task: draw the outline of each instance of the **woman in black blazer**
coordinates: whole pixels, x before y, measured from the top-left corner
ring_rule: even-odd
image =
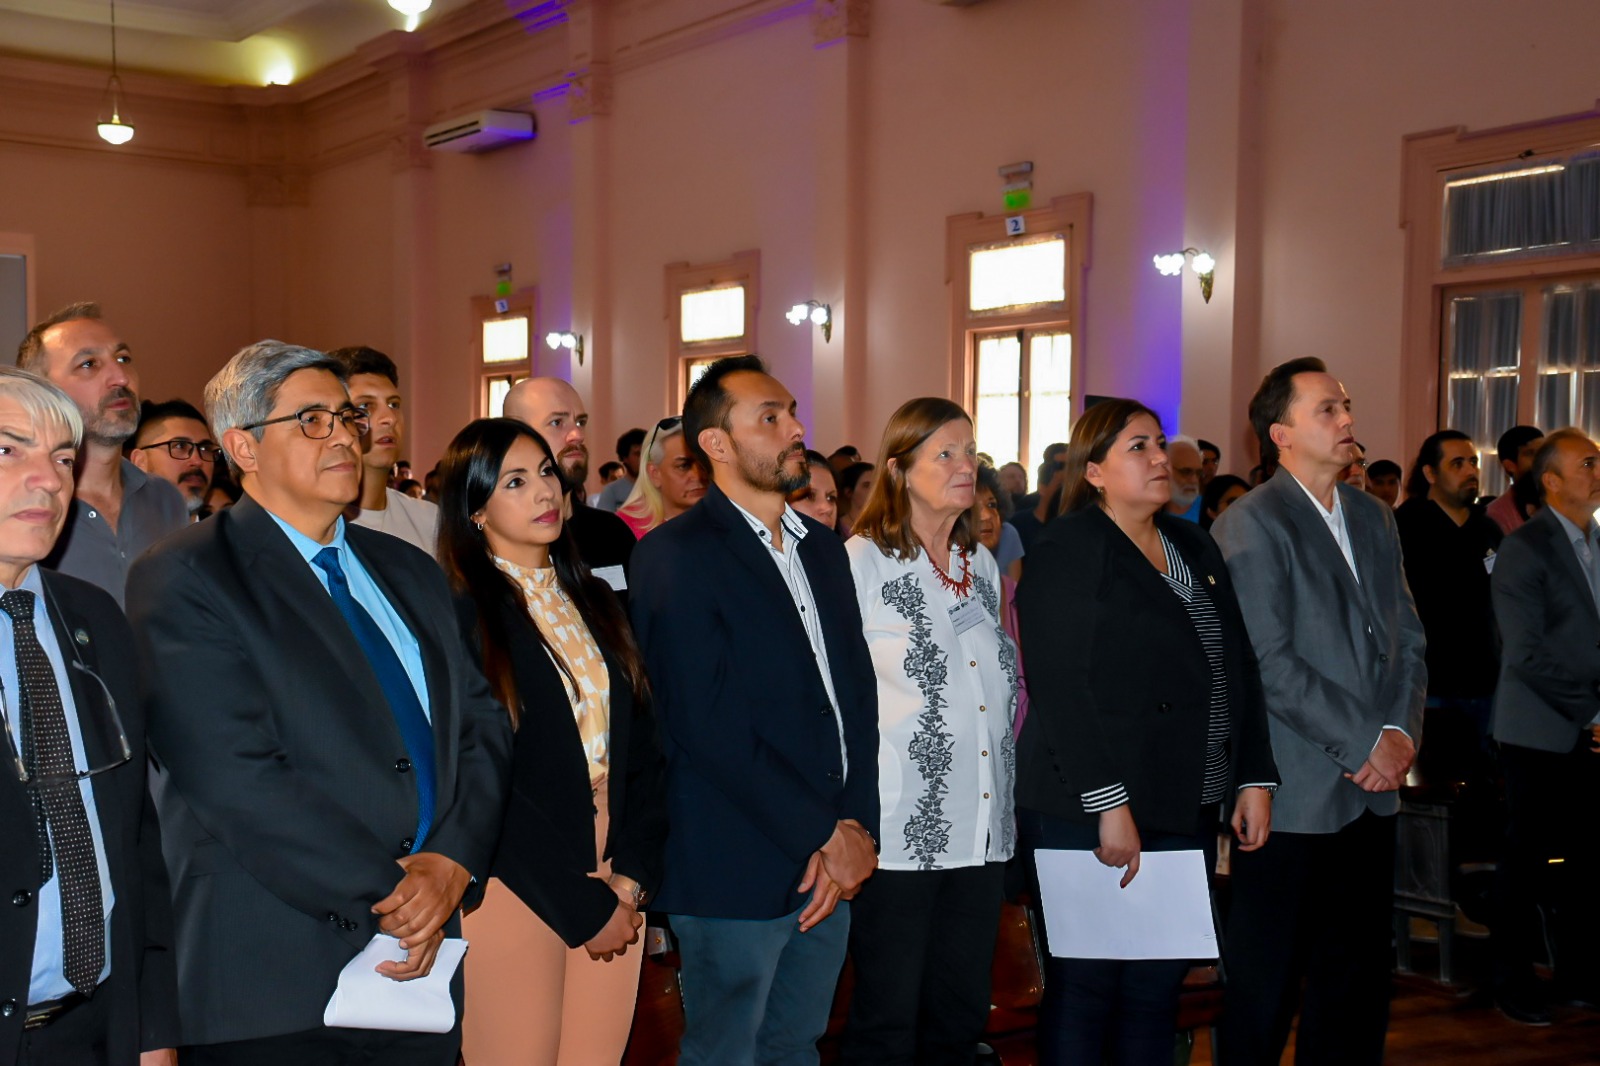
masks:
[[[471,992],[463,1022],[463,1053],[469,1063],[549,1064],[619,1062],[631,1023],[642,953],[635,949],[646,894],[658,884],[666,829],[662,758],[640,654],[613,591],[584,567],[565,524],[567,485],[548,445],[533,428],[513,419],[482,419],[460,431],[441,464],[440,560],[458,594],[458,616],[515,728],[510,796],[484,902],[465,922]]]
[[[1031,709],[1019,740],[1017,806],[1027,848],[1090,850],[1107,866],[1125,869],[1124,887],[1137,875],[1141,850],[1202,850],[1214,866],[1219,811],[1230,804],[1239,848],[1253,851],[1265,842],[1270,824],[1270,792],[1277,784],[1256,663],[1222,555],[1207,533],[1165,510],[1171,493],[1164,437],[1156,414],[1133,400],[1109,400],[1092,407],[1073,430],[1066,461],[1062,514],[1035,540],[1017,595]],[[1187,960],[1125,961],[1050,958],[1040,1030],[1042,1063],[1139,1066],[1172,1062],[1175,1019]]]

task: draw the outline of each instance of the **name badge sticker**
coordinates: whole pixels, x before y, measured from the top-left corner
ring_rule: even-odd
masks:
[[[1491,549],[1483,560],[1483,564],[1487,574],[1493,575],[1496,558],[1496,553]]]
[[[949,614],[958,636],[978,626],[988,623],[990,619],[976,598],[970,596],[960,600],[957,604],[949,609]]]
[[[627,591],[627,582],[624,570],[621,564],[596,568],[592,572],[594,576],[604,581],[615,591]]]

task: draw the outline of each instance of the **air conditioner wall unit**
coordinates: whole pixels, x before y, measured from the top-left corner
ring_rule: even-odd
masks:
[[[429,149],[457,152],[482,152],[532,140],[536,137],[534,115],[526,113],[488,109],[440,122],[427,127],[423,134],[424,145]]]

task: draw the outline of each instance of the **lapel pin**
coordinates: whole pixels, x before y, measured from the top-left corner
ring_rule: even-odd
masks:
[[[1207,574],[1207,581],[1209,585],[1214,586],[1216,585],[1216,580],[1214,576]]]
[[[85,629],[80,628],[75,631],[75,639],[78,644],[86,646],[90,643],[90,639],[89,635]]]

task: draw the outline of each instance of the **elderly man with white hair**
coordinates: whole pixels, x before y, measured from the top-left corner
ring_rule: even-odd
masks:
[[[1169,461],[1171,499],[1166,509],[1169,514],[1197,523],[1200,519],[1201,506],[1203,458],[1198,442],[1191,437],[1178,435],[1168,439],[1166,448]]]

